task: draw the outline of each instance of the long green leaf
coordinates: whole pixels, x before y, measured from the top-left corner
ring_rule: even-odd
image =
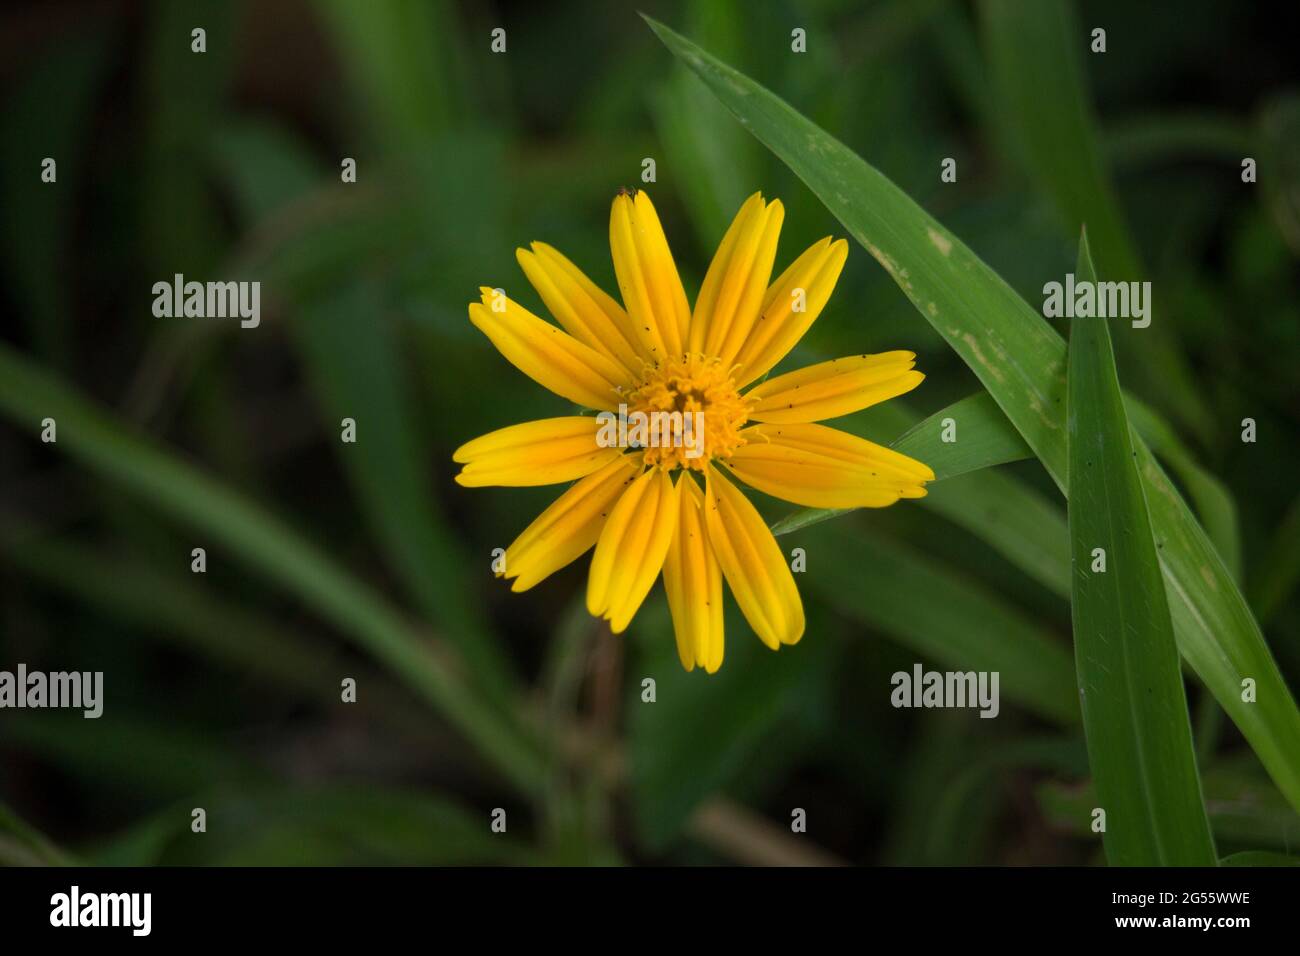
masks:
[[[778,97],[652,19],[650,24],[671,51],[691,67],[747,128],[792,169],[891,276],[921,314],[966,361],[1064,493],[1066,487],[1065,394],[1065,343],[1052,327],[968,247],[871,166]],[[1134,445],[1160,554],[1180,651],[1240,728],[1290,802],[1300,808],[1300,713],[1235,582],[1184,502],[1142,441]],[[1243,680],[1255,681],[1256,699],[1242,700]]]
[[[1217,859],[1202,799],[1180,666],[1154,541],[1105,318],[1078,318],[1072,323],[1068,364],[1069,524],[1072,560],[1072,610],[1077,678],[1091,768],[1106,821],[1103,838],[1108,860],[1115,865],[1214,865]],[[1086,238],[1081,241],[1077,274],[1080,281],[1096,282]]]

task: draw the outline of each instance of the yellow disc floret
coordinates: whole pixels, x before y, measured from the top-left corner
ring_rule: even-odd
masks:
[[[628,396],[627,405],[630,413],[644,413],[652,423],[657,421],[678,430],[674,441],[652,440],[645,446],[645,464],[668,470],[679,467],[703,471],[705,463],[711,459],[728,457],[746,441],[739,432],[748,420],[749,404],[739,393],[729,369],[719,359],[697,354],[690,355],[647,366],[640,382]],[[651,436],[661,435],[652,425]],[[702,439],[696,430],[702,425]]]

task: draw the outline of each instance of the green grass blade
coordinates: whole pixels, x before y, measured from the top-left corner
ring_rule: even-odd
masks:
[[[43,59],[11,87],[0,123],[0,204],[5,210],[6,227],[0,240],[1,261],[13,301],[27,324],[27,334],[44,360],[66,368],[71,350],[74,309],[71,285],[62,275],[64,256],[75,227],[77,193],[74,185],[85,175],[84,167],[93,155],[82,140],[91,131],[97,91],[102,90],[113,36],[106,23],[93,23],[51,46]],[[40,159],[47,156],[56,159],[57,182],[36,188],[41,174]]]
[[[869,164],[776,96],[656,21],[648,22],[672,52],[693,69],[743,124],[792,169],[891,276],[921,314],[971,368],[1064,493],[1066,488],[1065,389],[1065,343],[1048,322],[954,235]],[[1180,651],[1241,730],[1289,801],[1300,808],[1300,714],[1254,619],[1224,563],[1144,443],[1135,446],[1163,568]],[[1255,681],[1256,700],[1242,700],[1243,679]]]
[[[1082,59],[1090,37],[1079,25],[1069,0],[1042,0],[1028,5],[1010,0],[981,0],[978,6],[981,30],[995,94],[1029,171],[1059,211],[1064,227],[1077,232],[1085,217],[1102,274],[1116,278],[1136,279],[1138,255],[1102,163],[1085,83]]]
[[[934,469],[937,479],[949,478],[995,465],[1031,458],[1034,454],[1008,419],[984,393],[977,393],[950,405],[917,424],[893,444],[897,450],[926,463]]]
[[[1001,791],[1004,776],[1017,772],[1086,773],[1086,754],[1082,740],[1075,736],[1027,737],[1009,739],[981,734],[968,723],[937,720],[928,726],[918,748],[930,747],[931,753],[918,753],[908,759],[912,771],[899,799],[898,821],[891,820],[890,831],[900,823],[912,832],[891,835],[892,852],[882,861],[887,865],[978,865],[988,862],[988,851],[974,856],[970,851],[970,807],[989,805],[986,812],[996,820],[998,807],[991,797]],[[905,855],[899,851],[910,846],[916,849]]]
[[[1071,0],[1036,0],[1032,4],[1006,0],[983,0],[979,8],[994,90],[1002,116],[1030,173],[1055,206],[1067,235],[1076,235],[1086,219],[1101,273],[1113,280],[1134,281],[1145,277],[1140,258],[1103,162],[1082,63],[1090,36],[1078,23]],[[1211,416],[1167,325],[1157,315],[1152,327],[1133,334],[1132,329],[1116,330],[1117,346],[1124,358],[1141,353],[1142,361],[1130,363],[1141,390],[1158,385],[1166,411],[1208,439]]]
[[[1132,116],[1106,126],[1104,152],[1111,164],[1117,167],[1161,166],[1193,159],[1223,162],[1237,168],[1242,158],[1255,155],[1259,144],[1256,132],[1247,124],[1227,114],[1188,112]]]
[[[1292,853],[1300,843],[1300,817],[1268,783],[1249,754],[1243,752],[1206,767],[1202,774],[1203,789],[1217,840],[1223,849],[1268,849]]]
[[[1196,513],[1210,539],[1235,580],[1241,581],[1241,547],[1237,508],[1230,493],[1220,480],[1199,465],[1171,427],[1153,411],[1131,396],[1126,396],[1126,408],[1130,421],[1155,454],[1167,464],[1181,481],[1195,507]]]
[[[504,702],[519,683],[475,603],[464,598],[471,588],[468,557],[457,546],[430,494],[429,462],[435,460],[424,431],[418,426],[406,367],[401,360],[403,345],[376,284],[360,282],[329,292],[300,305],[291,326],[313,388],[324,409],[326,435],[345,468],[363,510],[421,613],[444,631],[470,664],[467,672]],[[357,421],[357,444],[339,443],[337,428],[345,416]]]
[[[920,504],[970,532],[1000,553],[1012,564],[1059,596],[1068,598],[1070,590],[1068,531],[1064,512],[1056,500],[1051,500],[1029,485],[1003,473],[988,469],[933,486]]]
[[[487,814],[462,805],[459,801],[438,793],[349,784],[331,784],[319,786],[262,787],[239,793],[217,792],[209,797],[210,815],[233,821],[230,831],[198,848],[199,858],[191,862],[217,866],[352,865],[393,866],[522,865],[537,861],[536,851],[512,835],[490,832]],[[197,852],[181,843],[185,853]]]
[[[1202,796],[1178,654],[1152,531],[1105,319],[1085,318],[1072,321],[1068,364],[1069,524],[1072,560],[1072,611],[1077,676],[1090,764],[1100,805],[1107,817],[1102,837],[1109,862],[1115,865],[1214,865],[1217,859]],[[1081,241],[1077,274],[1080,281],[1096,282],[1086,237]]]
[[[184,563],[171,570],[117,554],[100,553],[68,540],[59,540],[15,528],[0,522],[0,556],[34,581],[131,626],[133,634],[194,654],[215,665],[250,675],[269,687],[332,707],[339,699],[340,652],[329,651],[229,599],[202,586]],[[398,692],[388,679],[363,663],[352,661],[347,674],[369,689],[354,705],[362,715],[384,719],[390,727],[415,738],[430,732],[426,713]]]
[[[204,148],[216,117],[222,112],[232,91],[232,76],[238,57],[237,29],[238,7],[215,0],[202,0],[193,4],[151,3],[143,50],[136,54],[141,65],[145,95],[149,101],[148,120],[142,136],[143,159],[142,178],[150,187],[140,195],[140,232],[151,274],[198,273],[214,266],[225,239],[224,220],[204,177]],[[198,23],[206,30],[207,51],[201,56],[202,68],[197,70],[187,37]]]
[[[360,93],[358,98],[370,123],[394,149],[409,148],[424,144],[457,118],[458,78],[461,56],[455,40],[459,31],[446,3],[405,0],[382,4],[357,4],[341,0],[330,0],[319,7],[321,22]]]
[[[1206,807],[1216,842],[1225,851],[1250,848],[1263,848],[1276,852],[1292,852],[1300,829],[1300,819],[1266,781],[1243,781],[1239,775],[1210,768],[1204,774],[1203,787]],[[1039,812],[1053,829],[1070,833],[1093,842],[1097,837],[1092,831],[1092,812],[1099,802],[1091,781],[1067,782],[1048,778],[1034,788]],[[1066,777],[1076,776],[1066,770]]]
[[[708,249],[724,233],[755,179],[760,157],[758,148],[741,130],[726,122],[726,111],[685,67],[678,67],[652,97],[655,125],[665,149],[666,166],[678,171],[673,181],[682,191],[699,242]],[[744,49],[742,17],[737,4],[729,0],[715,0],[711,3],[688,6],[684,12],[691,21],[691,33],[708,38],[709,45],[729,53]]]
[[[27,710],[0,723],[0,740],[7,749],[25,752],[81,786],[92,787],[106,799],[120,794],[151,801],[177,800],[201,788],[225,786],[240,788],[270,779],[267,768],[240,751],[230,748],[213,730],[156,718],[156,714],[116,707],[110,720],[70,720],[54,711]]]
[[[837,557],[817,565],[815,574],[808,573],[804,585],[834,608],[889,635],[931,661],[963,671],[1000,671],[1000,694],[1061,726],[1078,722],[1073,667],[1067,647],[1009,604],[941,563],[881,536],[857,529],[851,534],[827,525],[807,546],[811,566],[819,552]]]
[[[39,370],[10,349],[0,345],[0,412],[35,433],[46,416],[58,421],[57,448],[105,478],[147,498],[152,505],[201,530],[207,538],[296,595],[445,714],[507,778],[528,792],[540,784],[542,763],[536,744],[520,727],[470,691],[458,675],[456,665],[388,603],[304,539],[278,517],[152,443],[129,432],[55,378]]]

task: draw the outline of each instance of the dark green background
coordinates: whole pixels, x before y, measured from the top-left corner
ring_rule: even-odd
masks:
[[[1086,760],[1080,730],[1003,699],[1000,718],[891,709],[889,675],[918,661],[930,628],[1026,628],[1069,651],[1068,601],[938,510],[913,503],[852,515],[780,540],[809,554],[801,584],[810,624],[803,643],[772,655],[732,613],[721,674],[681,673],[660,588],[624,637],[612,637],[581,610],[586,558],[522,597],[491,578],[489,563],[558,489],[459,489],[450,451],[491,428],[568,411],[504,361],[465,316],[481,285],[503,286],[541,313],[514,260],[515,247],[544,239],[613,291],[606,232],[609,202],[622,185],[651,190],[691,297],[732,214],[754,189],[786,205],[779,269],[818,237],[844,233],[816,200],[678,67],[629,4],[284,3],[13,4],[0,17],[3,350],[99,405],[105,415],[275,516],[227,539],[176,514],[193,495],[143,494],[72,453],[79,417],[59,417],[60,444],[41,445],[38,420],[8,400],[0,430],[0,666],[105,671],[105,716],[0,710],[0,860],[195,863],[663,862],[1066,863],[1098,861],[1100,844],[1082,829]],[[1290,686],[1300,677],[1300,511],[1296,496],[1300,110],[1291,39],[1262,4],[1105,2],[1066,7],[1091,101],[1085,119],[1155,297],[1158,322],[1189,377],[1181,388],[1130,348],[1121,377],[1175,426],[1191,457],[1223,481],[1237,509],[1243,585]],[[860,153],[962,237],[1032,303],[1073,265],[1077,235],[1053,187],[1054,162],[1018,139],[1037,87],[1000,76],[991,6],[929,1],[749,3],[642,4],[642,8],[760,81]],[[854,245],[836,295],[785,368],[842,354],[914,348],[927,382],[903,400],[839,423],[881,441],[978,386],[870,257]],[[1194,729],[1219,850],[1296,848],[1300,825],[1227,721],[1190,677]],[[192,279],[261,279],[263,324],[153,318],[151,286],[180,272]],[[470,726],[495,726],[523,749],[491,754],[400,661],[431,653],[469,701]],[[347,592],[274,550],[286,533],[307,542],[368,599]],[[1061,506],[1039,465],[1028,461],[1002,470]],[[949,509],[988,507],[960,477],[944,484]],[[404,650],[385,654],[368,634],[391,613]],[[1241,157],[1259,159],[1260,183],[1241,183]],[[337,441],[342,416],[358,420],[357,445]],[[58,158],[58,184],[39,183],[42,157]],[[1107,53],[1087,52],[1091,27],[1107,28]],[[345,676],[359,680],[359,704],[338,701]],[[208,833],[190,833],[190,808],[208,809]],[[357,159],[358,183],[339,183],[341,157]],[[194,546],[208,548],[208,573],[189,573]],[[942,158],[958,160],[958,183],[939,182]],[[808,811],[808,833],[789,833],[794,807]],[[507,29],[507,53],[490,53],[490,30]],[[507,834],[489,833],[489,813],[507,810]],[[773,521],[794,509],[753,495]],[[207,53],[190,53],[193,27],[207,29]],[[807,30],[808,53],[790,52],[792,28]],[[1240,442],[1242,418],[1258,421],[1258,442]],[[657,183],[641,183],[642,158],[656,159]],[[640,702],[644,677],[657,680],[657,702]]]

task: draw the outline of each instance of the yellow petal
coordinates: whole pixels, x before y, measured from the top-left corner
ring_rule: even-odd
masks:
[[[705,514],[708,537],[721,568],[742,612],[760,639],[771,648],[796,643],[803,634],[805,622],[802,604],[790,570],[775,539],[756,509],[740,491],[715,468],[707,469],[707,486]]]
[[[883,507],[894,503],[900,498],[916,498],[925,496],[924,482],[934,480],[933,470],[916,460],[866,440],[829,427],[813,424],[755,425],[740,432],[747,441],[726,462],[736,476],[756,489],[799,505],[823,508]]]
[[[765,204],[760,193],[755,193],[740,209],[717,251],[703,283],[691,321],[688,350],[720,358],[729,366],[755,323],[763,303],[773,264],[784,213],[780,201]]]
[[[512,591],[525,591],[578,558],[595,545],[611,509],[636,474],[639,464],[634,456],[621,456],[572,486],[535,519],[506,550],[504,577],[514,580]]]
[[[612,360],[534,315],[526,309],[486,286],[481,289],[484,302],[469,305],[470,321],[484,332],[507,360],[535,381],[557,394],[585,407],[606,410],[617,410],[620,389],[627,390],[632,384],[629,373]]]
[[[767,380],[750,391],[746,398],[754,403],[748,417],[759,422],[788,423],[805,423],[843,416],[905,393],[918,385],[925,376],[914,370],[915,354],[909,351],[894,351],[887,353],[846,357],[817,364]]]
[[[759,318],[736,356],[736,363],[741,366],[737,378],[738,385],[742,387],[762,376],[779,362],[800,339],[818,316],[830,297],[848,254],[848,243],[843,239],[832,242],[827,238],[815,244],[802,254],[768,289]]]
[[[497,430],[467,443],[456,450],[452,460],[466,465],[456,477],[458,483],[465,487],[502,486],[522,487],[543,485],[575,480],[594,472],[622,453],[617,447],[601,447],[596,441],[601,422],[592,416],[571,416],[533,421]]]
[[[615,197],[611,211],[610,240],[613,262],[623,301],[633,325],[634,332],[655,361],[682,355],[690,313],[687,299],[658,217],[646,193],[638,190],[634,195],[622,193]]]
[[[679,481],[681,492],[678,528],[664,563],[663,576],[674,628],[679,657],[684,668],[690,672],[697,664],[714,674],[723,662],[724,638],[721,570],[708,539],[704,519],[704,496],[693,478],[684,474]]]
[[[633,377],[639,374],[643,359],[628,316],[615,300],[600,289],[570,261],[555,249],[543,243],[533,242],[531,251],[518,248],[516,256],[525,274],[559,324],[575,338],[617,362]]]
[[[611,511],[597,543],[588,578],[587,606],[590,613],[607,619],[614,634],[624,630],[643,601],[661,570],[678,523],[679,491],[666,471],[650,468],[628,487]]]

